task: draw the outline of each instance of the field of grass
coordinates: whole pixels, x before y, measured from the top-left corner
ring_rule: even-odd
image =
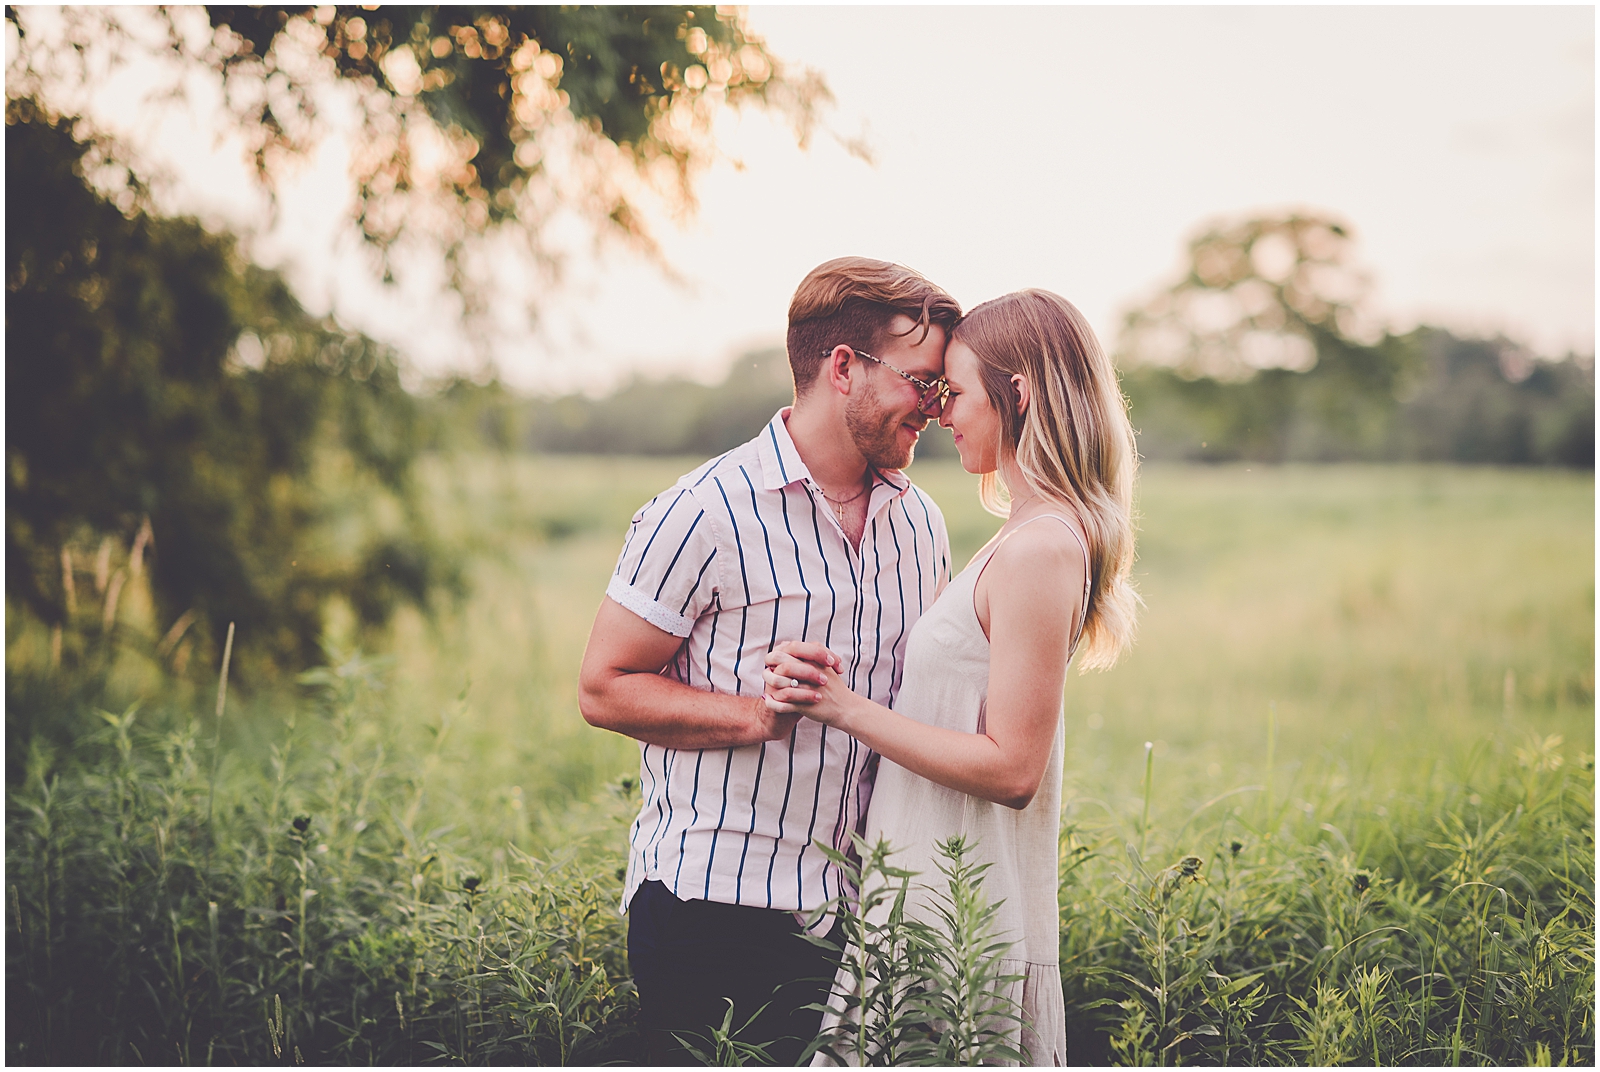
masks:
[[[1113,671],[1068,678],[1061,953],[1074,1060],[1123,1063],[1593,1063],[1594,491],[1590,474],[1420,467],[1148,467],[1141,476],[1138,587],[1146,603],[1136,646]],[[469,552],[471,595],[431,617],[402,616],[386,653],[353,654],[346,614],[332,616],[329,666],[293,693],[230,698],[217,752],[211,697],[162,685],[140,652],[123,653],[98,716],[67,686],[51,688],[37,637],[8,627],[8,699],[33,705],[30,722],[81,726],[71,746],[36,744],[13,758],[7,824],[7,1058],[13,1062],[596,1062],[636,1054],[617,895],[638,754],[632,742],[588,728],[575,710],[577,660],[631,511],[696,460],[471,457],[431,460],[425,472],[442,535]],[[949,462],[924,462],[911,473],[943,506],[960,563],[999,526],[976,505],[975,481]]]

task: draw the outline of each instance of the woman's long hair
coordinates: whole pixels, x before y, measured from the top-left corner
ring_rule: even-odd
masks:
[[[1075,509],[1086,534],[1091,569],[1090,596],[1081,642],[1080,670],[1109,667],[1132,639],[1139,600],[1128,579],[1134,559],[1133,485],[1137,461],[1133,432],[1114,367],[1084,317],[1072,304],[1052,292],[1031,288],[978,305],[959,322],[952,336],[977,354],[986,395],[1001,417],[1001,457],[1014,456],[1019,470],[1037,492],[1066,502]],[[979,497],[986,509],[1002,518],[1010,515],[1010,494],[997,472],[983,476]],[[1012,376],[1022,374],[1032,390],[1026,414],[1018,414]]]

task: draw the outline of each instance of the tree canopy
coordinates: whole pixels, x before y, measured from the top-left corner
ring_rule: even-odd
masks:
[[[146,570],[169,654],[184,640],[219,641],[229,621],[240,622],[243,669],[304,665],[317,659],[326,598],[343,595],[363,622],[380,625],[400,601],[423,602],[453,581],[450,563],[432,545],[411,493],[410,466],[420,439],[417,404],[400,386],[395,357],[373,341],[306,315],[279,276],[245,262],[231,238],[210,233],[192,220],[161,218],[136,207],[126,214],[85,181],[105,150],[30,100],[12,100],[6,109],[6,494],[7,597],[33,614],[77,640],[105,638],[117,627],[116,600],[103,574],[113,565],[127,578]],[[76,582],[100,544],[106,565],[97,570],[98,606],[87,607]],[[387,526],[362,523],[381,499],[393,518]],[[355,519],[343,541],[329,531],[341,517]],[[320,472],[339,472],[335,489]]]
[[[1128,363],[1170,367],[1185,376],[1243,380],[1262,368],[1308,369],[1316,362],[1318,342],[1333,339],[1371,344],[1382,334],[1365,310],[1370,282],[1353,261],[1354,238],[1349,224],[1325,213],[1296,212],[1211,224],[1190,241],[1186,269],[1180,278],[1128,314],[1119,348]]]
[[[213,78],[269,192],[290,160],[327,136],[328,93],[356,103],[363,127],[352,148],[356,225],[391,268],[390,250],[405,237],[434,244],[472,312],[475,281],[463,267],[463,250],[492,234],[520,236],[536,254],[552,213],[574,210],[605,232],[649,243],[635,201],[649,187],[688,203],[694,169],[711,156],[710,123],[721,106],[753,104],[788,115],[802,138],[826,90],[814,76],[791,74],[732,10],[706,6],[289,6],[154,9],[165,45],[150,47],[151,12],[116,8],[4,9],[13,48],[7,76],[7,601],[55,629],[57,658],[115,634],[119,584],[147,573],[161,634],[155,650],[180,664],[194,646],[218,648],[228,621],[240,622],[242,669],[298,668],[316,660],[329,599],[343,598],[363,624],[381,625],[401,601],[424,604],[457,584],[455,566],[433,542],[411,486],[411,464],[428,439],[419,402],[402,390],[397,355],[332,320],[308,316],[278,274],[250,264],[233,238],[152,209],[150,160],[108,138],[80,108],[96,72],[135,56]],[[92,559],[96,607],[79,597],[80,577]]]
[[[577,211],[606,232],[651,244],[636,204],[642,183],[686,204],[692,202],[692,172],[713,154],[709,126],[721,106],[756,105],[786,115],[803,141],[828,90],[813,73],[794,73],[770,52],[734,9],[705,6],[284,5],[163,8],[170,57],[218,76],[234,124],[253,154],[258,176],[270,191],[284,160],[305,151],[327,132],[318,95],[331,84],[351,88],[363,119],[360,144],[353,156],[356,221],[364,238],[385,252],[405,235],[441,241],[456,266],[465,242],[494,230],[518,236],[537,246],[542,227],[557,208]],[[51,103],[50,83],[63,48],[30,38],[28,15],[5,9],[21,45],[11,74],[24,93]],[[68,11],[72,48],[118,39],[120,14],[115,8]]]
[[[1594,385],[1592,360],[1539,361],[1507,339],[1468,339],[1428,326],[1398,336],[1382,330],[1368,308],[1369,282],[1356,261],[1353,229],[1327,213],[1295,212],[1217,222],[1202,228],[1190,244],[1188,262],[1178,279],[1129,313],[1117,348],[1144,457],[1276,461],[1393,460],[1594,466]]]

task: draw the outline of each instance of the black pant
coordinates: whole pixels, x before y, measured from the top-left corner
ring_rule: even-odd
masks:
[[[837,970],[840,954],[817,947],[800,936],[801,927],[790,912],[699,900],[680,901],[659,881],[648,881],[636,892],[629,906],[628,948],[631,969],[639,994],[647,1064],[691,1064],[695,1061],[672,1037],[678,1034],[711,1057],[710,1030],[723,1024],[729,997],[735,1002],[731,1029],[757,1017],[737,1038],[750,1043],[768,1043],[767,1052],[773,1064],[792,1066],[819,1030],[821,1013],[803,1006],[825,1001]],[[842,928],[836,924],[829,938],[838,947]]]

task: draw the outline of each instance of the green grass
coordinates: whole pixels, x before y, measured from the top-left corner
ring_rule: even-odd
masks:
[[[1135,1063],[1593,1063],[1594,481],[1585,473],[1399,467],[1148,467],[1141,476],[1138,587],[1145,601],[1137,644],[1113,671],[1068,677],[1062,952],[1074,1059]],[[617,895],[638,754],[632,742],[587,728],[576,711],[577,660],[631,511],[697,460],[436,458],[424,469],[442,536],[468,550],[472,595],[430,618],[402,615],[383,664],[343,655],[298,694],[230,696],[214,813],[208,821],[214,698],[164,686],[136,644],[117,654],[101,718],[71,682],[52,680],[38,632],[8,621],[8,718],[40,729],[10,758],[7,858],[8,1058],[13,1061],[161,1062],[330,1061],[588,1062],[636,1054]],[[975,480],[947,462],[912,469],[945,509],[958,565],[999,526],[976,505]],[[334,613],[330,650],[350,644],[349,615]]]

